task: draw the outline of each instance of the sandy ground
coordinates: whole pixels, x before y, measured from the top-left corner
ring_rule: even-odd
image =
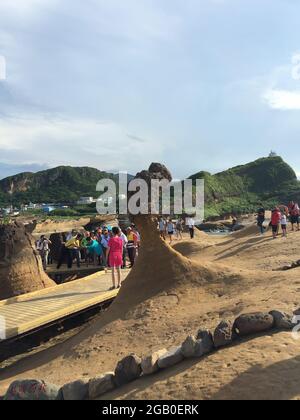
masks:
[[[255,227],[251,227],[229,237],[210,237],[200,232],[194,241],[186,240],[175,244],[174,248],[190,259],[190,264],[197,264],[201,268],[200,279],[194,282],[178,284],[157,293],[125,311],[109,311],[76,335],[59,344],[30,355],[1,371],[0,376],[0,393],[4,392],[10,382],[16,378],[41,378],[60,385],[68,381],[113,370],[118,360],[132,351],[141,356],[148,354],[154,350],[179,344],[188,335],[203,327],[212,328],[223,318],[233,319],[241,313],[279,309],[291,312],[300,306],[300,269],[283,272],[273,270],[299,259],[300,232],[290,233],[288,239],[279,238],[273,241],[270,231],[264,236],[258,235]],[[153,399],[158,398],[208,399],[241,398],[298,398],[300,394],[300,363],[299,342],[294,340],[289,332],[255,338],[213,354],[201,361],[187,361],[177,367],[147,379],[142,379],[115,393],[111,397],[132,399],[141,398]]]

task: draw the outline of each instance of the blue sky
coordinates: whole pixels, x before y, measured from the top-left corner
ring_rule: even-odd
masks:
[[[265,156],[273,149],[290,163],[300,176],[299,138],[300,130],[300,4],[297,0],[32,0],[0,0],[0,98],[0,162],[15,166],[19,164],[34,168],[64,164],[93,166],[103,170],[126,170],[133,173],[155,161],[164,162],[172,171],[175,177],[184,177],[201,170],[215,172]],[[6,64],[6,78],[2,77],[4,60]]]

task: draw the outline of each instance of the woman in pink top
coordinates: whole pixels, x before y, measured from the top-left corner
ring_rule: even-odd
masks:
[[[117,288],[121,288],[121,269],[123,262],[123,242],[121,238],[121,231],[119,227],[115,227],[111,230],[113,235],[109,240],[108,244],[109,264],[112,269],[112,279],[113,285],[110,290],[116,289],[116,283],[115,274],[117,271],[118,280],[118,284]]]

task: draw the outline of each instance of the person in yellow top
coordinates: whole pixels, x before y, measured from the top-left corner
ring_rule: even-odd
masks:
[[[79,249],[81,245],[81,241],[82,237],[81,235],[77,235],[77,236],[73,238],[66,242],[65,246],[69,249]]]
[[[71,269],[73,264],[73,260],[76,259],[77,263],[77,267],[80,268],[81,254],[80,255],[81,241],[84,235],[78,234],[65,243],[62,247],[60,258],[57,267],[58,270],[60,268],[65,259],[67,259],[67,264],[69,269]]]

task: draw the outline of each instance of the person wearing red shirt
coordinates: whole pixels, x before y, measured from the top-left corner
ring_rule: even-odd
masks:
[[[292,231],[294,231],[294,225],[297,224],[297,229],[299,232],[300,228],[300,219],[299,221],[300,211],[299,206],[297,203],[293,202],[291,202],[288,207],[292,226]]]
[[[113,227],[112,232],[113,236],[109,239],[108,244],[108,252],[109,264],[112,270],[112,279],[113,285],[110,290],[113,290],[121,287],[121,269],[123,262],[123,241],[120,236],[121,236],[121,231],[119,227]],[[115,275],[117,272],[118,284],[116,287],[116,280]]]
[[[277,236],[279,231],[279,227],[281,220],[282,216],[279,208],[277,208],[272,211],[272,216],[271,221],[272,227],[273,237],[275,240]]]

